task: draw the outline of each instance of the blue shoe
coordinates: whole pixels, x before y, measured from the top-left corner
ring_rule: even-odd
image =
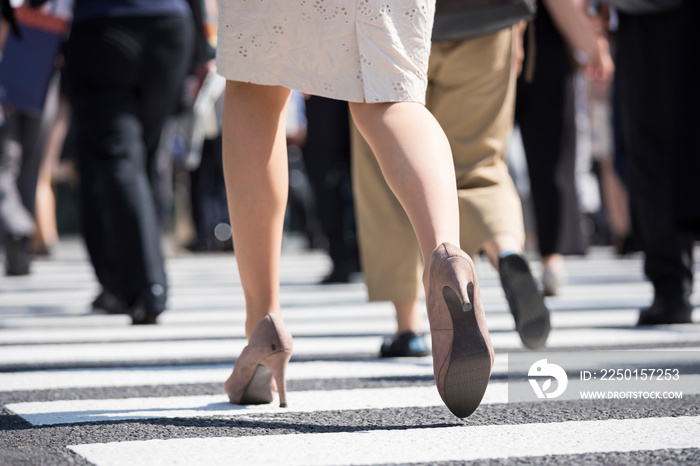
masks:
[[[398,335],[386,338],[381,347],[380,352],[380,357],[419,357],[431,355],[431,351],[429,350],[423,333],[407,332]]]

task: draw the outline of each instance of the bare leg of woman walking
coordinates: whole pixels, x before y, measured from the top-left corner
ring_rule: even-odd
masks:
[[[236,256],[245,297],[247,314],[246,334],[249,339],[255,327],[268,313],[279,314],[279,266],[284,218],[288,193],[288,167],[285,128],[286,107],[290,91],[285,88],[228,81],[225,93],[226,104],[224,115],[223,142],[223,162],[233,239],[237,247]]]
[[[232,373],[224,387],[232,403],[267,403],[273,400],[271,377],[276,381],[281,406],[286,406],[285,368],[291,356],[292,338],[285,328],[281,318],[279,298],[279,266],[284,218],[288,192],[288,171],[285,126],[286,107],[290,91],[285,88],[228,81],[226,86],[223,137],[223,163],[230,217],[238,267],[246,303],[246,333],[249,343],[237,360]]]
[[[459,244],[459,222],[458,201],[453,162],[449,143],[442,129],[432,115],[423,105],[413,102],[376,103],[351,103],[350,108],[356,125],[372,149],[388,184],[407,213],[417,237],[423,258],[429,266],[424,269],[424,282],[431,333],[434,373],[438,390],[447,407],[458,417],[467,417],[478,407],[487,386],[494,357],[483,310],[473,260],[455,245]]]
[[[424,257],[430,261],[430,276],[425,277],[433,343],[435,374],[439,390],[448,407],[459,417],[469,415],[478,406],[490,375],[492,351],[483,315],[473,263],[470,258],[455,246],[459,240],[459,224],[454,170],[448,143],[441,129],[430,113],[419,103],[356,104],[350,106],[354,119],[376,153],[383,171],[414,225]],[[231,401],[237,403],[270,402],[270,373],[276,379],[282,405],[286,403],[284,384],[284,368],[291,355],[291,337],[284,328],[279,312],[279,260],[286,195],[288,186],[284,124],[286,101],[289,91],[283,88],[228,82],[226,93],[226,108],[224,124],[224,166],[237,261],[246,300],[248,346],[240,356],[225,387]],[[477,377],[464,386],[463,382],[467,372],[474,372],[474,361],[478,361]],[[469,340],[468,344],[456,345],[463,337]]]
[[[375,154],[386,180],[406,211],[416,233],[424,260],[428,260],[437,246],[444,242],[459,244],[459,230],[458,201],[454,169],[449,143],[438,123],[423,105],[413,102],[364,104],[349,103],[353,119]]]

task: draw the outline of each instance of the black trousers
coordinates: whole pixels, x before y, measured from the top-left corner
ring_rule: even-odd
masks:
[[[700,30],[697,26],[700,21],[700,2],[688,0],[683,3],[682,14],[684,22],[682,42],[682,52],[679,76],[679,82],[676,88],[680,93],[680,98],[677,102],[678,154],[680,158],[674,181],[676,188],[676,198],[674,202],[678,223],[683,230],[693,234],[695,239],[700,239],[700,181],[700,148],[697,141],[698,128],[700,128],[700,87],[698,83],[700,79],[700,64],[694,57],[700,56]]]
[[[350,123],[349,109],[346,102],[315,96],[306,100],[306,112],[308,123],[308,134],[302,151],[307,172],[315,195],[317,210],[323,230],[328,239],[330,257],[336,270],[347,273],[359,270],[359,255],[356,234],[350,165]]]
[[[98,279],[102,286],[131,304],[139,298],[145,299],[150,312],[164,311],[167,285],[161,242],[160,228],[151,182],[156,153],[164,123],[174,110],[178,100],[191,55],[193,27],[190,17],[144,17],[103,18],[79,22],[73,25],[66,53],[69,96],[73,107],[76,144],[81,174],[82,228],[88,251]]]
[[[631,15],[621,14],[617,36],[616,78],[615,90],[620,100],[620,119],[627,160],[627,177],[633,225],[645,254],[645,273],[653,284],[656,296],[660,298],[673,297],[689,298],[692,287],[692,239],[678,228],[674,212],[674,183],[679,159],[675,110],[678,99],[684,97],[676,92],[681,60],[694,60],[698,57],[682,56],[682,10],[673,10],[669,12],[644,15]]]
[[[205,250],[214,250],[224,245],[215,235],[216,226],[223,223],[230,225],[223,169],[222,150],[222,136],[220,135],[215,138],[205,140],[202,149],[201,162],[198,168],[190,173],[190,196],[192,215],[196,232],[195,246],[199,247]]]
[[[575,180],[576,154],[576,132],[573,70],[564,40],[555,27],[545,8],[540,2],[535,22],[535,70],[532,82],[527,82],[522,74],[517,83],[515,119],[520,129],[528,167],[540,253],[544,256],[556,253],[568,255],[585,253],[586,248],[581,227],[581,218]],[[526,39],[525,45],[529,54],[532,47]]]

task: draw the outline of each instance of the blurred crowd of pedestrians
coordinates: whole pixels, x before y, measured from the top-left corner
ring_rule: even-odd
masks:
[[[483,253],[498,271],[523,344],[531,349],[544,346],[550,328],[546,297],[562,293],[566,278],[565,256],[585,254],[591,244],[611,245],[619,255],[641,249],[645,256],[645,271],[655,290],[652,304],[640,312],[639,325],[686,323],[692,321],[693,244],[700,231],[700,159],[694,140],[700,102],[696,60],[700,41],[695,25],[700,18],[698,2],[689,0],[527,0],[497,20],[480,10],[490,3],[438,0],[426,103],[448,135],[456,167],[463,249],[471,255]],[[164,233],[179,239],[178,247],[194,252],[233,251],[222,164],[221,126],[223,79],[214,70],[217,4],[215,0],[35,0],[23,2],[2,2],[0,87],[0,235],[7,276],[28,275],[33,256],[49,254],[58,234],[54,189],[60,159],[73,158],[79,180],[80,230],[101,288],[92,305],[92,311],[130,314],[134,324],[152,324],[167,307],[168,282],[165,270]],[[322,284],[348,283],[363,274],[370,300],[391,301],[396,309],[397,331],[380,349],[383,356],[413,356],[427,353],[421,308],[423,263],[410,222],[386,183],[368,146],[350,124],[347,102],[294,93],[287,125],[290,177],[287,229],[303,231],[310,247],[327,249],[332,266]],[[5,81],[13,54],[35,30],[61,37],[40,90],[41,106],[28,106],[7,97],[19,92]],[[184,214],[191,231],[185,238],[173,234]],[[529,263],[534,256],[542,261],[537,278]],[[186,207],[174,192],[187,192]],[[582,183],[581,170],[596,183]],[[36,58],[25,49],[26,64]]]

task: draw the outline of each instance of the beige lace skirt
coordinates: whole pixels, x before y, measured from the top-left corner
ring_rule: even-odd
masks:
[[[266,85],[280,85],[309,94],[355,102],[379,102],[412,101],[424,103],[427,83],[427,70],[435,0],[219,0],[217,71],[227,79]]]

